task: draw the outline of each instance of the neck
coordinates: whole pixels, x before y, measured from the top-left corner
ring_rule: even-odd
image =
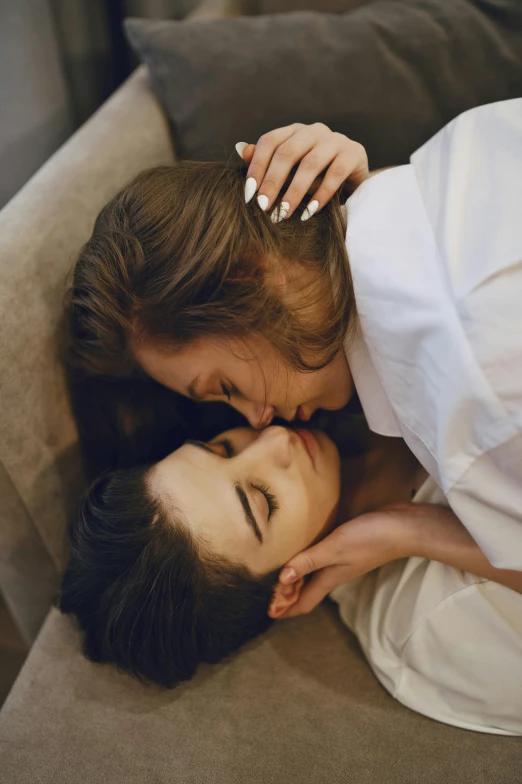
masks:
[[[337,516],[339,524],[347,520],[393,503],[410,502],[415,492],[427,476],[415,457],[402,439],[381,437],[377,436],[367,451],[362,455],[342,460],[341,468],[341,496]]]

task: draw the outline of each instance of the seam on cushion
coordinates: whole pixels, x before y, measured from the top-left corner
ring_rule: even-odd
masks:
[[[13,479],[10,473],[7,469],[4,462],[0,459],[0,473],[3,473],[4,477],[9,483],[12,493],[16,498],[18,503],[24,510],[27,520],[29,520],[31,524],[31,529],[43,549],[49,558],[56,570],[60,573],[60,566],[57,562],[54,556],[49,550],[44,539],[41,534],[33,516],[21,495],[16,484]],[[6,527],[9,528],[9,522]]]
[[[0,469],[2,469],[11,486],[13,491],[16,495],[18,501],[25,511],[27,517],[31,522],[31,526],[42,547],[45,551],[57,572],[57,573],[61,573],[63,567],[60,563],[56,555],[48,546],[39,528],[33,515],[30,511],[19,491],[16,483],[10,473],[7,469],[4,462],[0,459]]]

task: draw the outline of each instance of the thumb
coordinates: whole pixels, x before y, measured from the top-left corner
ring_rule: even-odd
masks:
[[[326,537],[325,539],[309,548],[299,553],[286,563],[279,576],[279,581],[284,585],[289,585],[294,583],[303,577],[322,568],[335,564],[335,552],[332,552],[330,537]]]
[[[342,567],[337,567],[333,566],[322,570],[315,573],[311,580],[302,589],[296,602],[293,602],[280,617],[285,618],[293,617],[311,612],[334,588],[346,581]]]

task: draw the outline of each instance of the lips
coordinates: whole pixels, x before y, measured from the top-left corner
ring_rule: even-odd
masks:
[[[317,453],[318,448],[318,444],[316,439],[314,435],[308,430],[302,429],[295,429],[294,432],[299,436],[302,441],[311,460],[315,469],[315,461]]]

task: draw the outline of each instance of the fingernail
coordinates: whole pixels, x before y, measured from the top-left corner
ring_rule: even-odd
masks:
[[[240,142],[236,143],[235,148],[238,154],[241,158],[244,158],[243,154],[244,150],[248,144],[244,142]]]
[[[246,180],[245,187],[245,202],[248,204],[252,199],[257,189],[257,183],[255,179],[250,177]]]
[[[319,202],[316,200],[314,200],[309,203],[307,207],[302,214],[301,218],[302,222],[308,220],[317,210],[319,206]]]
[[[268,205],[269,200],[267,196],[265,195],[261,195],[257,198],[260,208],[264,211],[265,211]]]
[[[288,202],[284,201],[280,203],[280,207],[273,210],[271,217],[272,222],[277,223],[283,220],[287,216],[290,206]]]
[[[290,582],[296,579],[297,575],[295,569],[290,567],[288,567],[283,569],[280,576],[280,581]]]

